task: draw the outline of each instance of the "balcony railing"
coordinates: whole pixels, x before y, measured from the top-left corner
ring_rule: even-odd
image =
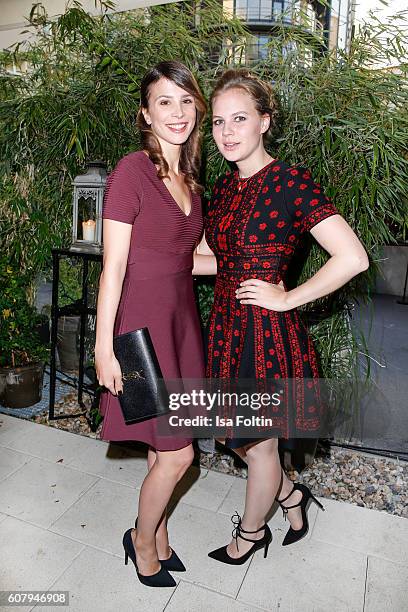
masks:
[[[235,15],[239,18],[248,23],[270,23],[282,20],[284,21],[291,22],[291,8],[293,5],[293,0],[235,0]]]

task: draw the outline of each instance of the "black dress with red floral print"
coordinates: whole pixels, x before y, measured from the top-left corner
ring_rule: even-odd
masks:
[[[307,169],[290,166],[282,161],[274,160],[246,181],[240,180],[237,169],[220,177],[214,186],[205,221],[205,231],[208,244],[216,256],[218,269],[213,303],[208,326],[207,349],[207,376],[211,378],[240,379],[274,379],[287,388],[286,400],[274,409],[277,437],[303,437],[320,428],[321,410],[317,396],[305,399],[304,386],[295,383],[307,379],[318,385],[319,371],[315,350],[307,329],[296,308],[285,312],[279,312],[253,305],[243,305],[236,299],[235,292],[240,282],[247,279],[256,278],[276,284],[282,280],[286,290],[286,277],[290,262],[302,241],[302,234],[331,215],[339,214],[336,208],[324,194],[319,184],[313,181]],[[226,443],[231,449],[252,441],[245,438],[227,438]]]

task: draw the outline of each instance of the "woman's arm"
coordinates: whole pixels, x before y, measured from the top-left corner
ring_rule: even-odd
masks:
[[[369,261],[366,251],[354,232],[344,218],[339,215],[334,215],[321,221],[310,230],[315,239],[332,257],[309,279],[297,287],[287,292],[281,287],[256,279],[251,279],[243,282],[237,292],[237,298],[244,304],[253,304],[277,311],[286,311],[308,303],[331,293],[344,285],[352,278],[369,267]]]
[[[344,218],[339,215],[335,215],[322,221],[311,229],[311,233],[317,241],[331,256],[327,262],[309,279],[299,286],[286,293],[286,301],[290,309],[300,306],[332,293],[344,285],[356,275],[368,269],[369,263],[366,251],[354,232]]]
[[[193,255],[194,259],[194,265],[192,273],[194,275],[215,275],[217,272],[217,265],[216,258],[211,250],[208,245],[205,238],[205,232],[201,241],[196,248]]]
[[[126,269],[132,229],[132,225],[125,223],[104,218],[103,223],[104,248],[103,257],[103,269],[100,277],[97,307],[95,352],[95,362],[98,382],[106,387],[114,394],[122,390],[122,376],[119,364],[115,357],[113,349],[113,331],[116,314],[122,290],[123,281]]]

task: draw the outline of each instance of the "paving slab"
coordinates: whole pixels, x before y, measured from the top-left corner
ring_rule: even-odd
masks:
[[[312,539],[321,541],[336,546],[341,546],[354,551],[387,559],[391,561],[408,565],[408,520],[385,512],[361,507],[356,505],[329,499],[325,499],[324,504],[326,508],[326,512],[319,512],[312,533]]]
[[[385,559],[369,556],[368,561],[366,596],[364,612],[402,612],[408,609],[408,567],[397,564]]]
[[[137,511],[139,490],[122,484],[102,479],[98,479],[96,483],[73,505],[49,527],[51,531],[118,556],[123,557],[122,536],[127,529],[133,527]],[[78,477],[82,474],[77,471]]]
[[[32,460],[32,457],[26,455],[26,454],[17,452],[5,447],[0,447],[0,481],[6,478],[16,471],[24,465]]]
[[[206,589],[195,584],[191,584],[182,580],[181,579],[164,612],[178,612],[182,611],[207,612],[210,610],[216,610],[220,612],[258,612],[260,608],[237,601],[234,599],[210,590]]]
[[[49,588],[60,574],[68,567],[83,548],[83,545],[16,518],[9,516],[1,522],[0,535],[0,546],[2,561],[0,565],[0,584],[2,590],[44,590]],[[13,607],[6,610],[29,609],[26,607]]]
[[[51,462],[33,457],[31,461],[25,464],[12,474],[0,482],[0,511],[44,528],[48,527],[87,490],[90,486],[96,482],[97,478],[65,467],[60,464]]]
[[[68,462],[70,468],[111,480],[134,487],[140,487],[144,479],[147,472],[147,464],[146,453],[142,453],[141,451],[113,443],[108,444],[100,440],[88,439],[89,441],[85,447],[80,449],[76,456]]]
[[[25,433],[29,432],[33,433],[38,431],[38,427],[40,427],[48,430],[50,428],[27,420],[14,417],[3,414],[0,414],[0,446],[9,446],[16,440]]]
[[[123,560],[105,552],[86,547],[82,551],[52,585],[51,590],[60,590],[69,591],[69,608],[54,608],[54,610],[69,610],[69,612],[111,612],[115,610],[122,611],[161,612],[169,600],[175,588],[148,588],[141,584],[137,577],[133,563],[129,559],[129,563],[126,567]],[[37,612],[50,612],[50,607],[38,605],[33,609]]]
[[[226,474],[191,466],[181,481],[176,488],[173,495],[173,502],[180,500],[191,505],[210,510],[216,511],[222,503],[224,499],[234,483],[234,477]]]
[[[57,429],[52,427],[41,426],[35,430],[35,436],[31,428],[9,444],[8,447],[36,457],[48,460],[54,462],[62,460],[63,464],[67,465],[83,450],[88,449],[93,440],[87,437]],[[106,443],[100,442],[101,447],[106,447]]]
[[[362,612],[364,603],[365,582],[367,562],[366,555],[340,547],[312,540],[303,540],[285,547],[271,545],[267,560],[259,550],[255,553],[238,595],[238,600],[246,603],[253,604],[265,609],[282,612],[328,612]]]

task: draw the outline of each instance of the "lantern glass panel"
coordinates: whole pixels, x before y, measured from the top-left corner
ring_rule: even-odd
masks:
[[[96,239],[96,201],[94,197],[88,196],[81,196],[78,200],[77,234],[78,239],[87,241],[88,242],[94,242]]]

